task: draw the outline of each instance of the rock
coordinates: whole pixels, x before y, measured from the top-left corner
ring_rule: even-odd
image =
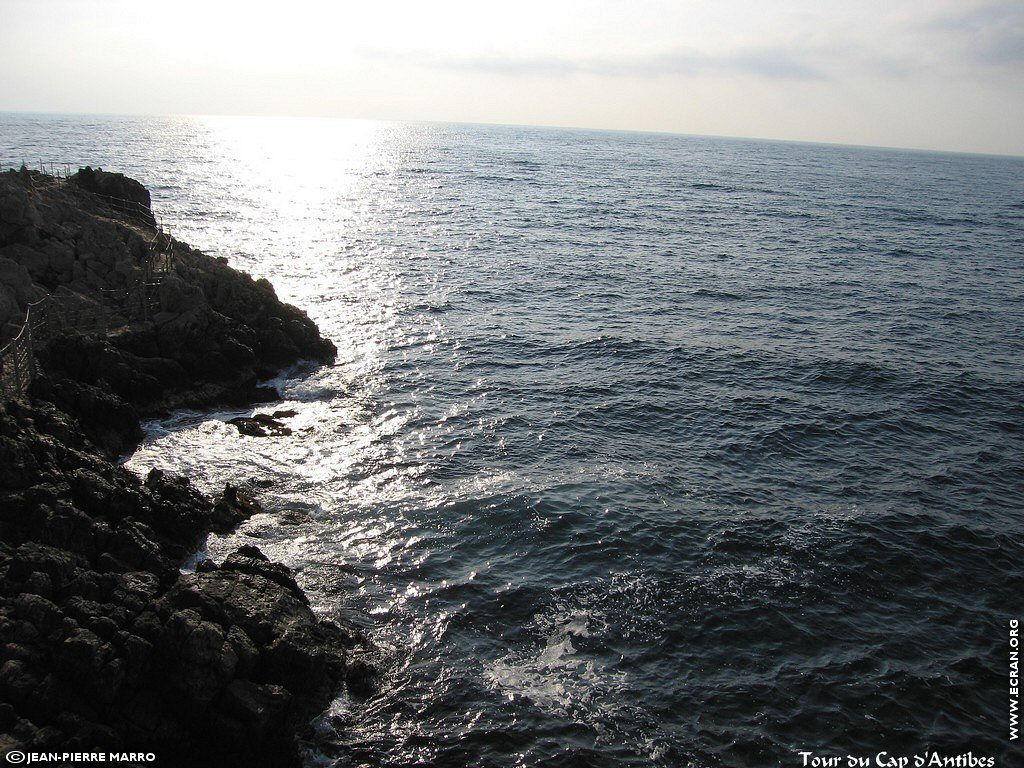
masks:
[[[131,607],[137,607],[139,611],[157,592],[159,587],[159,580],[152,574],[145,571],[137,571],[118,575],[114,580],[114,586],[112,596],[119,603],[127,604]]]
[[[39,679],[30,672],[27,665],[22,661],[13,659],[5,662],[0,668],[0,690],[3,694],[3,700],[12,704],[31,708],[35,693],[40,683]]]
[[[250,676],[259,658],[259,651],[249,636],[239,627],[233,625],[228,628],[227,640],[231,645],[238,659],[237,669],[240,675]]]
[[[50,256],[45,252],[46,244],[41,244],[38,248],[16,243],[0,249],[0,257],[4,261],[9,261],[24,271],[24,277],[28,278],[27,285],[23,282],[24,289],[23,296],[20,300],[22,304],[26,304],[33,292],[32,286],[33,281],[51,290],[57,285],[56,272],[51,266]],[[0,263],[0,280],[7,282],[11,276],[5,273],[9,270]],[[60,248],[60,244],[54,243],[50,248]]]
[[[212,764],[225,764],[243,754],[254,764],[272,754],[276,765],[299,765],[296,734],[304,722],[325,707],[340,687],[363,691],[371,675],[347,656],[362,641],[358,632],[318,620],[288,567],[269,561],[256,547],[243,547],[230,554],[220,568],[210,562],[194,574],[182,575],[175,566],[199,536],[219,519],[225,524],[260,510],[259,505],[240,489],[228,485],[215,506],[183,480],[153,470],[143,483],[104,458],[77,425],[53,405],[13,403],[0,407],[0,437],[32,456],[17,476],[25,486],[0,487],[0,506],[22,512],[4,519],[0,548],[0,696],[11,705],[10,730],[23,748],[42,749],[48,744],[132,745],[169,755],[209,754]],[[41,542],[66,538],[68,550]]]
[[[77,425],[90,440],[104,452],[107,457],[116,457],[124,453],[141,439],[142,433],[136,410],[101,386],[83,383],[72,378],[61,378],[55,381],[47,376],[40,376],[33,382],[32,393],[60,407],[63,412],[77,419]]]
[[[30,265],[34,266],[37,259],[42,258],[37,252],[23,245],[16,244],[0,249],[0,282],[22,309],[31,301],[33,293],[32,286],[32,277],[29,269]]]
[[[49,377],[58,381],[68,379],[106,391],[125,401],[143,405],[158,402],[164,395],[164,386],[158,378],[149,372],[166,373],[173,361],[143,360],[130,353],[115,347],[106,340],[91,338],[78,334],[64,334],[52,340],[40,353],[40,360]]]
[[[19,488],[27,486],[36,475],[39,469],[38,463],[30,450],[27,446],[12,438],[0,436],[0,487],[11,488]]]
[[[227,423],[234,425],[242,435],[253,437],[275,437],[292,435],[292,430],[284,424],[276,419],[265,414],[256,414],[251,417],[237,417],[227,420]]]
[[[67,345],[46,357],[43,364],[54,380],[71,377],[112,392],[143,413],[156,412],[164,408],[225,402],[266,401],[277,393],[257,386],[258,381],[274,375],[281,367],[306,359],[325,363],[335,358],[336,350],[302,311],[278,301],[270,284],[252,278],[177,241],[163,238],[173,251],[170,270],[152,292],[139,290],[150,256],[149,234],[138,229],[138,211],[149,217],[149,194],[141,185],[125,176],[84,168],[66,184],[51,184],[38,174],[0,173],[0,327],[17,333],[28,301],[53,293],[55,322],[66,331],[94,332],[98,323],[119,329],[130,320],[136,321],[105,340],[125,356],[94,347],[75,355]],[[125,203],[110,210],[109,198]],[[35,194],[33,183],[43,190]]]
[[[11,290],[0,284],[0,344],[5,340],[14,338],[20,331],[24,316],[21,307],[15,299]]]
[[[174,613],[167,624],[167,635],[159,650],[170,675],[169,683],[174,694],[171,699],[175,707],[183,707],[191,715],[205,711],[220,694],[233,678],[238,661],[238,656],[219,625],[205,620],[194,610],[185,610]]]
[[[223,696],[222,709],[229,715],[236,718],[246,727],[255,730],[261,731],[270,727],[279,727],[281,720],[287,716],[287,708],[292,698],[291,694],[282,686],[266,684],[261,685],[245,680],[236,680],[227,686]]]
[[[100,195],[117,210],[123,211],[129,215],[150,226],[155,226],[156,222],[152,212],[150,194],[142,184],[119,173],[106,172],[86,166],[68,179],[70,183],[90,192]]]
[[[213,511],[213,521],[214,531],[225,532],[234,528],[245,520],[263,511],[262,507],[249,495],[234,485],[226,484],[224,490],[214,506]]]
[[[273,582],[285,588],[297,599],[304,604],[308,606],[308,600],[297,584],[290,570],[286,566],[271,562],[257,547],[250,545],[245,545],[236,550],[227,557],[221,567],[222,571],[230,571],[258,576]]]
[[[12,242],[21,242],[31,246],[39,241],[42,218],[35,202],[30,173],[19,172],[2,174],[6,193],[0,196],[0,247]]]
[[[60,611],[54,603],[42,597],[29,593],[23,593],[13,598],[9,604],[16,616],[29,622],[42,633],[49,634],[58,630],[62,617]]]
[[[45,574],[51,582],[55,590],[60,590],[70,583],[75,575],[86,566],[87,562],[82,556],[31,541],[27,541],[19,545],[11,555],[6,565],[5,584],[21,584],[38,572]]]
[[[372,695],[376,687],[377,671],[369,662],[359,656],[348,662],[346,669],[346,682],[348,689],[353,695],[364,698]]]

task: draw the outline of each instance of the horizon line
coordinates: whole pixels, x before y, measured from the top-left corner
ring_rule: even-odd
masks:
[[[811,146],[889,151],[1012,159],[1024,160],[1024,153],[1011,153],[954,149],[941,149],[881,144],[864,144],[824,140],[695,133],[662,129],[621,128],[534,123],[507,123],[459,120],[439,120],[355,117],[332,115],[313,115],[250,113],[133,113],[21,110],[0,108],[0,115],[17,115],[51,117],[80,117],[146,119],[186,119],[219,118],[305,120],[342,121],[380,123],[494,127],[501,128],[527,128],[566,131],[672,136],[677,137],[804,145]]]

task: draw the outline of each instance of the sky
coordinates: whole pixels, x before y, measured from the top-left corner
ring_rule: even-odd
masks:
[[[643,0],[584,2],[569,0],[417,0],[280,0],[274,3],[249,0],[0,0],[0,111],[162,115],[281,115],[542,125],[636,130],[1024,155],[1024,0]]]

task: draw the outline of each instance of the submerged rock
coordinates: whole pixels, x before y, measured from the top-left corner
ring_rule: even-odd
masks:
[[[213,509],[212,530],[222,533],[232,530],[242,522],[263,511],[262,506],[246,492],[228,482]]]
[[[280,421],[268,414],[255,414],[251,417],[237,417],[227,420],[227,423],[234,425],[242,435],[254,437],[287,436],[292,434],[292,430]]]

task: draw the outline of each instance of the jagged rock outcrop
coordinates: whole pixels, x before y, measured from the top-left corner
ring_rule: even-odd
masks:
[[[215,502],[200,495],[186,480],[154,471],[142,481],[114,461],[141,439],[138,412],[229,398],[249,400],[270,395],[256,381],[299,359],[332,360],[335,350],[303,313],[278,301],[272,288],[176,242],[172,269],[162,284],[159,312],[109,333],[55,333],[37,353],[41,370],[25,398],[0,403],[0,754],[9,748],[37,751],[142,750],[156,753],[162,763],[201,766],[300,765],[298,740],[309,721],[346,685],[354,695],[364,695],[374,672],[363,658],[368,644],[358,630],[322,620],[313,613],[290,571],[252,547],[241,547],[220,566],[204,560],[192,574],[178,568],[208,530],[227,530],[261,509],[245,491],[229,485]],[[150,231],[89,199],[90,186],[141,204],[137,190],[125,181],[111,188],[101,175],[82,185],[47,185],[25,173],[0,174],[0,324],[24,311],[25,303],[51,291],[67,291],[85,302],[110,302],[102,289],[126,285],[143,273]]]
[[[187,481],[154,471],[143,481],[103,457],[74,419],[38,396],[34,405],[12,402],[0,408],[0,667],[0,730],[26,749],[45,750],[121,745],[210,765],[298,765],[296,736],[311,717],[324,708],[354,669],[353,689],[363,691],[365,675],[359,652],[365,641],[357,630],[318,620],[287,567],[269,562],[255,547],[243,547],[218,567],[206,561],[194,574],[182,575],[177,568],[205,531],[234,525],[260,508],[246,493],[229,486],[215,505],[192,489]]]
[[[155,226],[156,222],[151,206],[151,194],[141,183],[122,174],[107,172],[87,166],[69,178],[68,182],[82,189],[102,196],[112,202],[119,208],[143,223]]]
[[[28,171],[0,173],[0,343],[11,336],[22,321],[28,303],[52,293],[60,307],[71,307],[64,329],[73,332],[80,307],[105,316],[111,332],[82,339],[71,333],[60,342],[60,351],[42,357],[52,376],[77,378],[102,387],[110,375],[120,379],[118,395],[143,412],[184,405],[200,405],[222,400],[241,401],[268,397],[256,387],[259,381],[302,359],[324,364],[333,360],[337,351],[304,312],[279,300],[268,280],[257,280],[159,232],[127,209],[109,206],[109,196],[149,209],[149,193],[138,183],[120,175],[85,169],[63,183]],[[151,379],[138,379],[135,393],[126,390],[124,376],[104,364],[119,357]],[[160,273],[154,274],[155,252],[159,251]],[[110,349],[97,357],[98,345],[107,345]],[[147,305],[139,318],[138,301]],[[105,190],[100,198],[91,190]]]

